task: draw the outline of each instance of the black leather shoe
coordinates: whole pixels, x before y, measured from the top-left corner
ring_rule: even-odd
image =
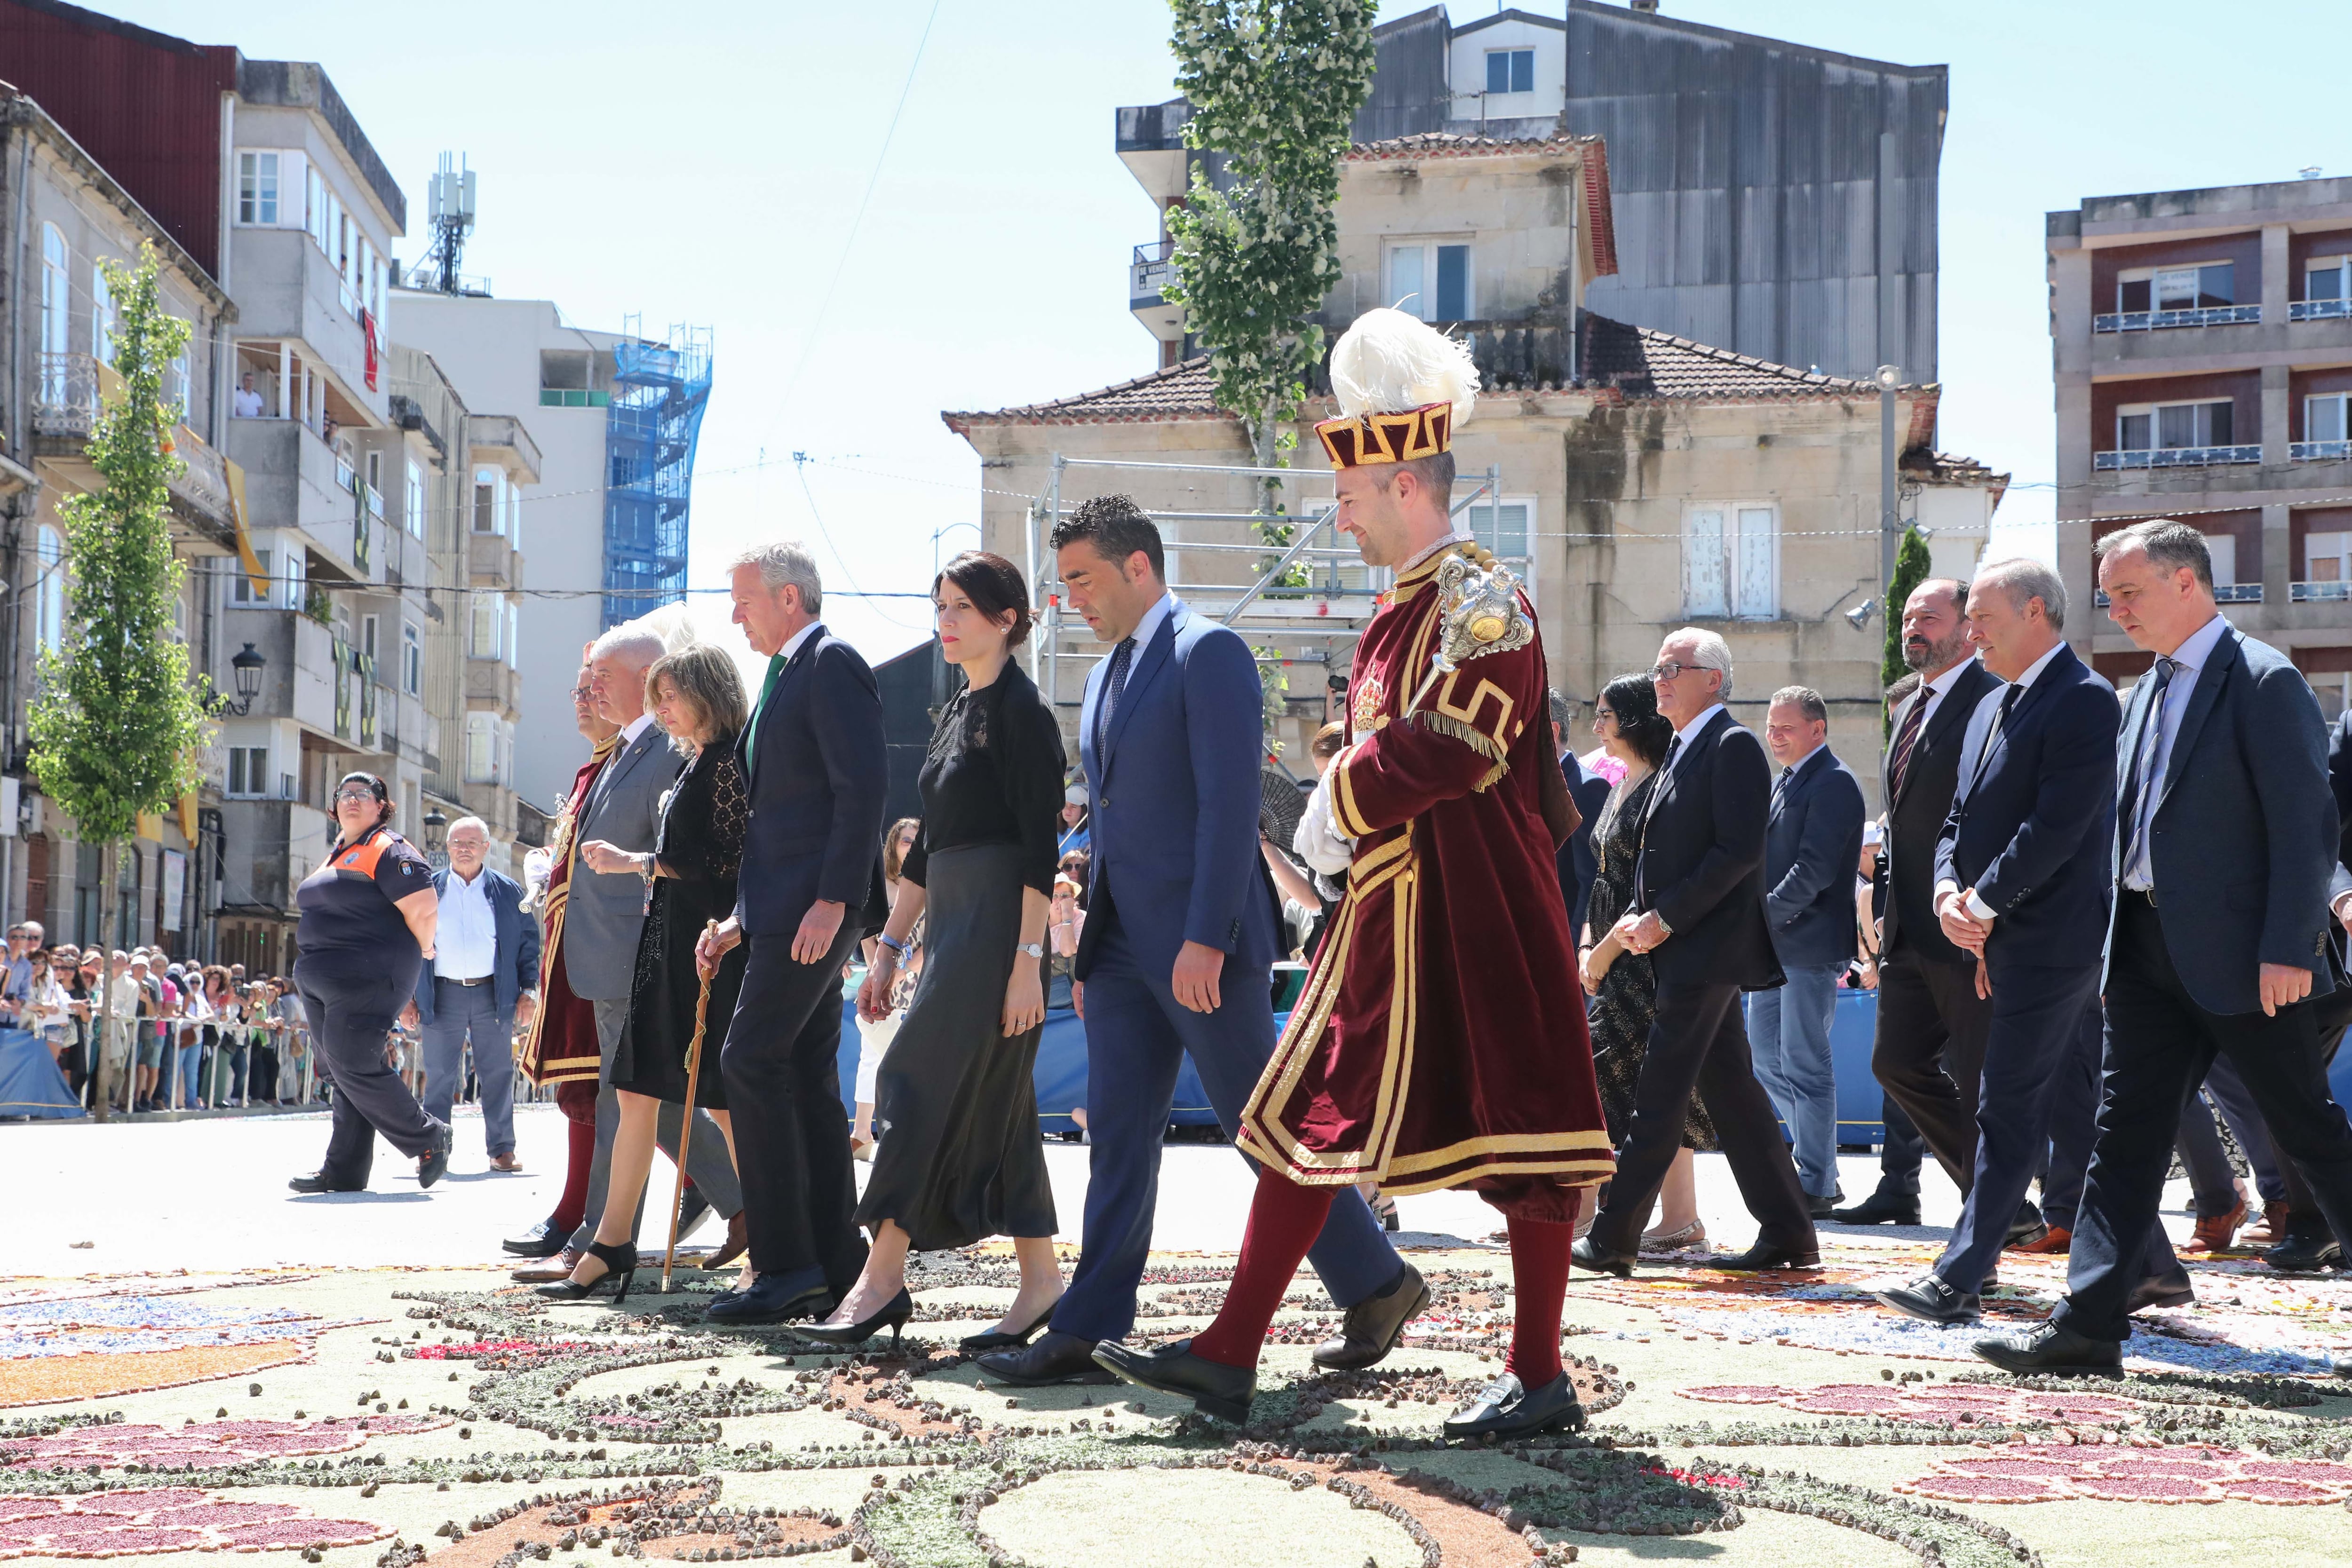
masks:
[[[566,1244],[549,1259],[514,1270],[509,1277],[517,1283],[532,1284],[550,1283],[568,1278],[585,1253],[585,1249],[573,1247]]]
[[[829,1310],[831,1293],[821,1281],[813,1284],[793,1282],[789,1275],[761,1275],[748,1290],[714,1300],[706,1310],[706,1322],[725,1326],[761,1325],[803,1320]]]
[[[551,1218],[541,1221],[518,1235],[501,1239],[502,1250],[511,1255],[530,1259],[552,1257],[562,1250],[569,1239],[570,1231],[558,1231]]]
[[[1427,1309],[1433,1298],[1421,1273],[1409,1262],[1402,1264],[1397,1280],[1386,1290],[1347,1308],[1339,1335],[1318,1345],[1311,1356],[1315,1365],[1332,1370],[1357,1370],[1371,1366],[1385,1357],[1399,1343],[1407,1324]]]
[[[454,1146],[454,1130],[444,1123],[440,1127],[435,1144],[418,1161],[417,1169],[420,1188],[430,1188],[446,1174]]]
[[[2332,1358],[2331,1368],[2335,1375],[2352,1380],[2352,1353],[2345,1355]]]
[[[306,1195],[317,1195],[366,1190],[365,1184],[347,1184],[329,1176],[324,1171],[290,1178],[287,1186],[294,1192]]]
[[[2176,1270],[2171,1275],[2149,1277],[2141,1281],[2127,1297],[2125,1311],[2127,1315],[2153,1308],[2171,1308],[2193,1305],[2196,1299],[2192,1286],[2185,1270]]]
[[[2048,1233],[2049,1228],[2038,1208],[2029,1201],[2023,1206],[2007,1231],[2003,1243],[2004,1249],[2019,1247],[2042,1240]]]
[[[1092,1360],[1097,1342],[1048,1328],[1034,1343],[1022,1349],[982,1355],[975,1363],[988,1378],[997,1383],[1024,1387],[1071,1385],[1104,1385],[1117,1381],[1112,1375]]]
[[[682,1244],[697,1224],[710,1212],[709,1203],[697,1186],[688,1185],[679,1207],[677,1236]]]
[[[1977,1320],[1980,1315],[1980,1299],[1978,1294],[1960,1291],[1931,1272],[1906,1285],[1894,1287],[1874,1292],[1880,1303],[1916,1319],[1936,1324],[1947,1324]]]
[[[1828,1218],[1835,1211],[1836,1206],[1843,1201],[1844,1195],[1841,1185],[1828,1197],[1808,1196],[1810,1217],[1816,1220]]]
[[[1613,1252],[1600,1246],[1588,1235],[1573,1241],[1570,1257],[1573,1264],[1592,1271],[1610,1273],[1621,1279],[1631,1279],[1637,1255]]]
[[[1025,1347],[1034,1337],[1047,1325],[1058,1302],[1058,1298],[1024,1328],[1014,1332],[990,1331],[962,1338],[958,1346],[964,1354],[975,1355]]]
[[[1971,1346],[1976,1354],[2001,1369],[2017,1374],[2044,1373],[2063,1375],[2120,1372],[2121,1344],[2090,1338],[2053,1321],[2045,1321],[2022,1333],[1980,1339]]]
[[[1508,1439],[1530,1436],[1550,1430],[1578,1431],[1583,1427],[1587,1415],[1565,1370],[1550,1381],[1533,1389],[1525,1389],[1517,1375],[1507,1372],[1489,1384],[1470,1405],[1444,1420],[1444,1436],[1452,1440],[1475,1439],[1491,1436]]]
[[[1744,1252],[1717,1257],[1700,1266],[1730,1271],[1755,1272],[1785,1270],[1809,1270],[1821,1268],[1821,1257],[1817,1247],[1801,1249],[1759,1242]]]
[[[1172,1396],[1192,1398],[1195,1410],[1238,1426],[1246,1424],[1255,1391],[1255,1369],[1233,1367],[1192,1354],[1189,1337],[1150,1352],[1129,1346],[1119,1341],[1097,1343],[1092,1355],[1097,1364],[1129,1383]]]
[[[2273,1269],[2286,1271],[2311,1272],[2326,1268],[2344,1270],[2347,1266],[2343,1247],[2331,1235],[2305,1239],[2291,1238],[2262,1253],[2263,1260]]]
[[[1832,1210],[1827,1218],[1835,1223],[1855,1225],[1888,1225],[1916,1226],[1921,1223],[1921,1211],[1916,1195],[1891,1194],[1882,1189],[1858,1204],[1846,1208]]]

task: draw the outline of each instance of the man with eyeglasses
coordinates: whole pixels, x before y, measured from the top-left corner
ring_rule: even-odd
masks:
[[[1690,1095],[1699,1093],[1759,1231],[1755,1245],[1712,1266],[1740,1270],[1819,1267],[1820,1256],[1809,1203],[1769,1098],[1756,1077],[1738,997],[1785,982],[1767,922],[1764,868],[1772,784],[1769,762],[1758,737],[1733,719],[1725,705],[1733,680],[1730,648],[1715,632],[1685,627],[1666,638],[1651,674],[1659,711],[1676,727],[1644,822],[1631,906],[1615,929],[1625,948],[1652,956],[1657,984],[1655,1018],[1635,1095],[1633,1125],[1620,1154],[1609,1199],[1573,1256],[1586,1268],[1630,1277],[1640,1237],[1683,1135]]]

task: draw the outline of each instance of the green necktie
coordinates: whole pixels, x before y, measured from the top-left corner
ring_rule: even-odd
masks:
[[[744,739],[745,771],[748,776],[751,773],[758,726],[766,703],[778,682],[787,664],[787,655],[780,652],[771,657],[759,698],[748,721]]]

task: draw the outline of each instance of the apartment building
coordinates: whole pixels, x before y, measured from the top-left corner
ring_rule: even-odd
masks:
[[[202,573],[197,614],[212,638],[203,662],[221,691],[237,691],[240,658],[254,693],[223,712],[207,758],[199,920],[217,923],[187,948],[195,955],[275,971],[291,962],[295,887],[318,865],[333,836],[327,810],[334,779],[355,768],[387,779],[404,831],[429,843],[431,822],[472,810],[511,833],[520,816],[504,779],[451,779],[443,759],[477,732],[466,680],[426,683],[425,632],[472,609],[474,495],[487,476],[493,517],[512,524],[516,486],[536,482],[537,455],[515,416],[476,402],[462,420],[431,423],[415,391],[394,387],[386,321],[395,243],[405,231],[405,198],[326,71],[315,63],[247,59],[235,47],[194,44],[51,0],[0,0],[0,74],[34,92],[236,303],[206,370],[236,529],[255,568]],[[519,559],[484,551],[501,654],[511,675]],[[480,697],[498,723],[511,722],[512,684],[486,679]],[[432,537],[436,487],[446,528]]]
[[[2100,536],[2133,519],[2177,515],[2208,533],[2221,607],[2236,626],[2290,653],[2332,716],[2352,706],[2352,179],[2318,179],[2095,198],[2046,217],[2055,392],[2060,563],[2079,602],[2093,601],[2093,546]],[[2094,611],[2068,629],[2110,678],[2133,679],[2151,660]]]
[[[1861,380],[1891,362],[1913,383],[1933,382],[1937,373],[1938,168],[1948,93],[1946,67],[1899,65],[1679,20],[1658,11],[1574,0],[1550,16],[1510,7],[1457,23],[1441,4],[1377,26],[1377,73],[1350,133],[1359,145],[1435,134],[1515,141],[1596,135],[1612,150],[1619,269],[1591,280],[1587,304],[1604,316],[1772,361]],[[1216,155],[1188,152],[1181,141],[1191,107],[1181,99],[1118,110],[1118,151],[1162,210],[1184,196],[1193,161],[1218,175]],[[1129,292],[1137,316],[1158,340],[1163,369],[1195,350],[1156,287],[1167,277],[1165,228],[1134,251]]]
[[[236,311],[217,281],[37,100],[0,89],[0,162],[16,193],[0,207],[0,249],[23,286],[6,289],[0,317],[6,351],[0,423],[0,511],[5,511],[5,663],[0,665],[0,721],[5,771],[0,778],[0,888],[9,921],[34,917],[59,939],[193,950],[210,891],[205,824],[219,804],[212,789],[190,794],[172,810],[142,820],[136,838],[118,858],[119,894],[112,930],[100,930],[100,847],[79,842],[73,821],[37,793],[27,775],[27,716],[38,688],[40,655],[63,646],[70,564],[59,503],[103,486],[86,452],[95,419],[109,398],[120,396],[112,335],[120,311],[104,265],[137,267],[146,246],[155,249],[163,308],[190,326],[188,347],[164,375],[163,396],[177,416],[172,442],[184,466],[168,486],[173,550],[190,569],[173,626],[198,670],[212,666],[222,634],[208,591],[211,568],[232,561],[237,540],[229,467],[221,455],[223,416],[216,370]]]
[[[1554,685],[1586,701],[1612,675],[1649,666],[1666,631],[1687,622],[1716,627],[1731,644],[1738,670],[1733,709],[1752,724],[1777,686],[1809,684],[1830,700],[1832,745],[1866,777],[1881,745],[1880,386],[1797,369],[1586,310],[1588,293],[1622,264],[1611,193],[1612,151],[1596,136],[1495,137],[1433,132],[1356,144],[1343,158],[1338,214],[1342,277],[1319,314],[1334,337],[1365,309],[1394,300],[1470,344],[1485,384],[1475,418],[1455,434],[1460,521],[1525,578],[1542,614]],[[990,468],[982,517],[990,549],[1036,564],[1050,592],[1050,556],[1037,536],[1054,514],[1095,493],[1130,492],[1162,519],[1176,590],[1207,613],[1234,617],[1288,689],[1277,734],[1297,758],[1384,580],[1328,529],[1305,558],[1309,584],[1252,592],[1269,552],[1251,536],[1250,446],[1238,422],[1215,405],[1207,360],[1198,356],[1111,389],[996,411],[944,414]],[[2008,477],[1935,451],[1936,386],[1896,388],[1899,516],[1926,531],[1938,570],[1964,575],[1974,566]],[[1044,685],[1068,717],[1096,649],[1087,632],[1050,615],[1036,645]],[[1322,395],[1301,410],[1287,510],[1311,519],[1331,494],[1310,424],[1334,412]]]
[[[666,340],[571,326],[552,301],[404,287],[394,295],[397,340],[430,354],[462,396],[475,407],[527,408],[540,458],[540,491],[527,508],[512,506],[500,535],[518,549],[524,512],[542,570],[515,612],[510,715],[499,720],[494,745],[499,782],[544,810],[554,810],[585,757],[570,697],[583,650],[604,630],[684,595],[692,455],[711,382],[709,331],[675,327]],[[468,713],[468,745],[487,745],[485,708]],[[469,643],[469,694],[476,691],[479,646]],[[495,494],[488,498],[494,511],[511,503]]]

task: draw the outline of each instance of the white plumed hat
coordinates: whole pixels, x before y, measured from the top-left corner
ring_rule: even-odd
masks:
[[[1472,416],[1480,378],[1465,344],[1446,337],[1402,310],[1381,308],[1361,314],[1332,349],[1329,379],[1342,417],[1319,423],[1316,429],[1336,467],[1406,461],[1450,449],[1452,431]]]

